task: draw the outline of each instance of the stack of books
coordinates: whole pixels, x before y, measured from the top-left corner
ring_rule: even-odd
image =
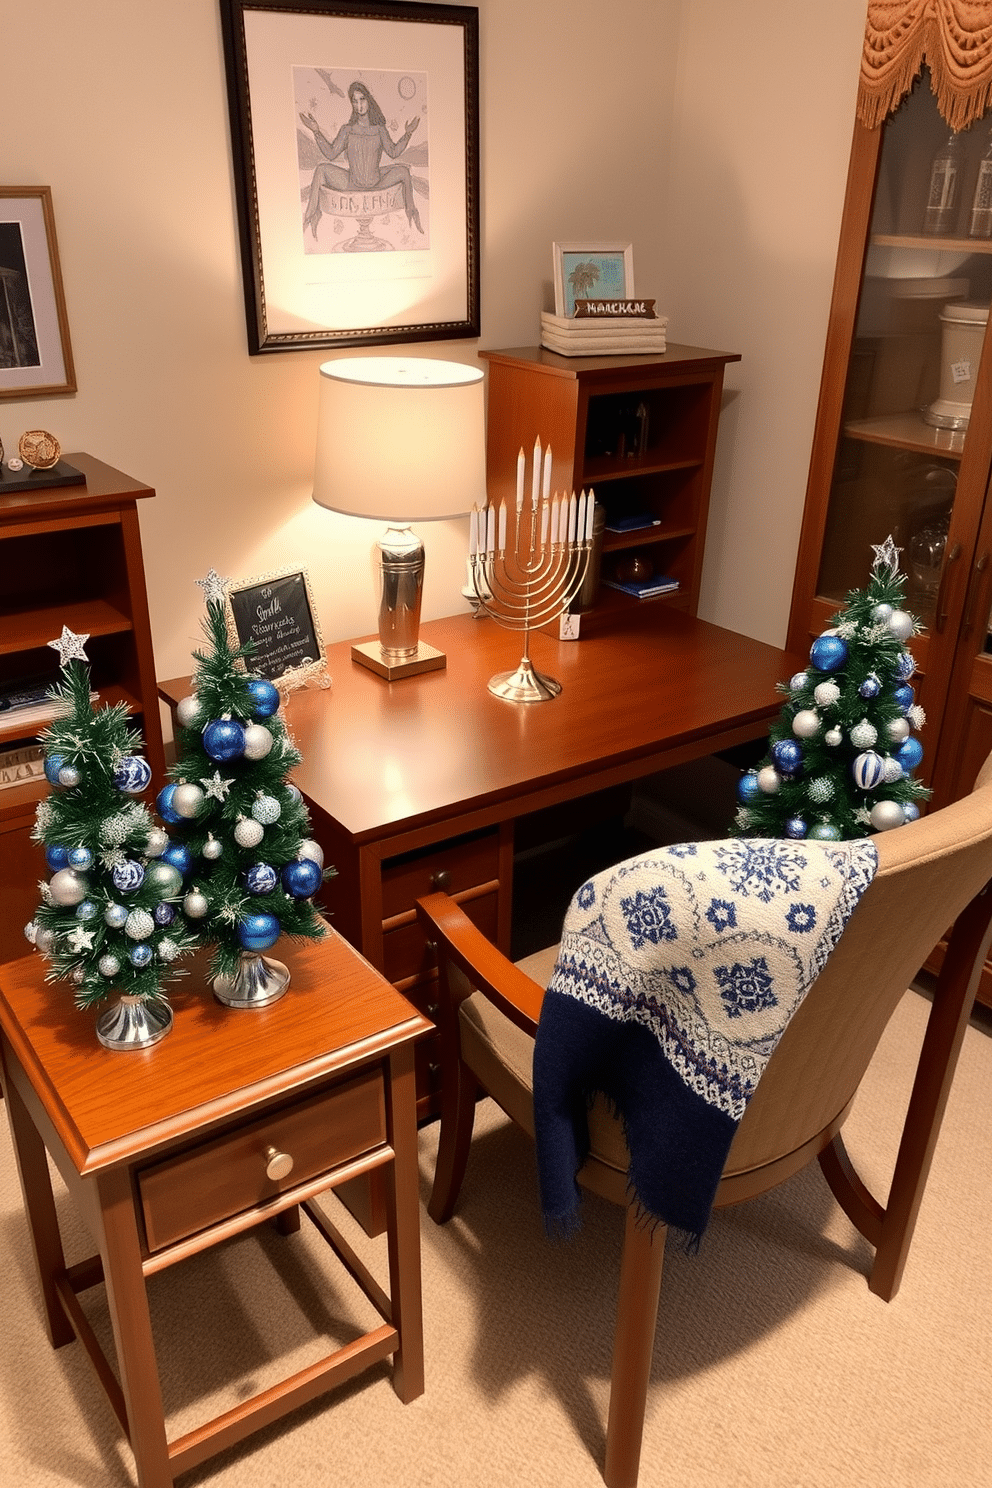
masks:
[[[599,314],[570,317],[541,312],[541,343],[548,349],[565,356],[588,356],[639,353],[657,355],[666,352],[667,317]]]
[[[679,587],[678,580],[668,575],[657,575],[639,580],[623,581],[604,577],[601,582],[607,587],[613,588],[641,599],[677,591]]]

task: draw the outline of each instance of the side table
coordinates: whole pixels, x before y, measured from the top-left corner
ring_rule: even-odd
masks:
[[[224,1008],[211,996],[203,962],[170,993],[176,1020],[166,1040],[146,1051],[110,1052],[96,1042],[92,1015],[75,1011],[69,990],[45,984],[42,958],[34,955],[0,967],[0,1048],[7,1108],[50,1338],[54,1347],[81,1339],[134,1452],[139,1488],[170,1488],[178,1475],[386,1356],[393,1355],[393,1387],[405,1403],[424,1391],[414,1056],[414,1042],[432,1026],[334,930],[320,941],[292,946],[284,955],[293,977],[287,994],[269,1007],[244,1012]],[[145,1283],[147,1276],[272,1218],[287,1233],[298,1228],[301,1208],[331,1245],[383,1319],[382,1325],[175,1441],[168,1442]],[[386,1192],[389,1292],[381,1287],[314,1199],[340,1182],[380,1169]],[[96,1243],[98,1255],[67,1268],[46,1157],[47,1148]],[[78,1300],[78,1293],[104,1282],[121,1378],[118,1384]]]

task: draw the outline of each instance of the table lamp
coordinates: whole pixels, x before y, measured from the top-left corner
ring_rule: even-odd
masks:
[[[362,357],[331,360],[321,365],[318,425],[313,495],[314,503],[342,514],[378,519],[389,524],[377,547],[380,578],[379,641],[353,645],[351,658],[389,681],[446,666],[444,653],[418,640],[424,571],[424,546],[411,529],[412,523],[464,515],[486,501],[483,371],[458,363],[424,358]]]

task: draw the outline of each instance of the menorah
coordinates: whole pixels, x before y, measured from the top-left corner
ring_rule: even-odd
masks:
[[[524,503],[525,455],[521,448],[517,463],[516,508],[511,541],[508,545],[508,514],[506,502],[473,509],[470,518],[470,582],[478,608],[506,629],[524,632],[523,655],[515,670],[496,674],[487,685],[494,695],[515,702],[549,701],[561,692],[561,682],[536,670],[529,657],[530,632],[559,618],[577,597],[585,577],[591,551],[595,500],[593,491],[550,496],[552,460],[550,447],[545,451],[542,482],[541,446],[539,438],[534,447],[531,499]]]

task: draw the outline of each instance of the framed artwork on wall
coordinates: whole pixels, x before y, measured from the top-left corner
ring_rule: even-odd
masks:
[[[55,230],[51,188],[44,186],[0,186],[0,398],[34,398],[76,391],[76,387]]]
[[[556,316],[575,316],[577,299],[632,299],[634,295],[632,243],[598,243],[554,242],[553,247],[553,269]]]
[[[476,7],[355,0],[220,0],[249,346],[250,353],[468,337],[479,335],[479,168],[478,13]]]

